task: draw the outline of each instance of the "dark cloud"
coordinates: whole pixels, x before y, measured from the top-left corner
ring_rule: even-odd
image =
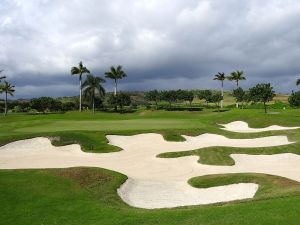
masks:
[[[296,0],[271,0],[267,1],[255,0],[242,1],[238,0],[127,0],[89,0],[85,1],[35,0],[22,1],[12,0],[2,0],[0,6],[0,67],[4,69],[9,78],[17,87],[16,97],[73,95],[77,94],[78,79],[70,76],[70,68],[81,61],[97,75],[101,75],[112,65],[122,64],[129,76],[121,82],[120,87],[129,90],[188,88],[218,88],[218,83],[212,80],[212,75],[220,71],[227,73],[237,69],[243,69],[248,79],[241,85],[248,87],[258,82],[270,82],[275,85],[277,91],[288,92],[295,88],[295,81],[300,75],[300,2]],[[108,90],[112,89],[112,82],[108,81],[105,85]],[[226,81],[226,86],[229,90],[233,85]]]

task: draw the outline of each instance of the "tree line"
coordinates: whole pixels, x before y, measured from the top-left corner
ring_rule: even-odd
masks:
[[[115,111],[119,110],[123,111],[124,107],[130,105],[132,101],[130,95],[127,93],[118,92],[118,81],[128,76],[120,65],[116,67],[111,66],[109,70],[104,73],[104,77],[94,75],[81,61],[77,66],[71,67],[71,75],[77,75],[79,79],[79,100],[78,104],[74,102],[61,102],[55,99],[48,97],[43,97],[31,99],[30,102],[22,102],[14,106],[19,111],[30,109],[34,109],[41,112],[50,111],[65,111],[74,110],[76,106],[81,112],[83,99],[88,102],[88,107],[92,108],[94,114],[96,104],[99,109],[99,107],[106,98],[107,104],[113,107]],[[264,83],[258,84],[247,90],[243,90],[239,85],[241,81],[246,80],[243,71],[236,70],[227,75],[222,72],[218,72],[212,79],[220,81],[221,87],[220,92],[213,92],[209,90],[201,90],[197,91],[185,90],[165,90],[161,91],[155,90],[149,91],[145,93],[145,100],[154,104],[158,110],[159,107],[158,102],[164,101],[168,103],[169,110],[175,102],[185,102],[191,107],[193,102],[196,97],[201,100],[205,101],[207,105],[213,102],[219,110],[224,107],[223,103],[224,97],[224,83],[226,80],[236,82],[236,89],[233,89],[232,94],[236,101],[236,107],[239,108],[239,103],[243,109],[244,104],[262,102],[266,113],[267,111],[267,103],[272,100],[275,95],[273,88],[270,83]],[[0,92],[5,95],[4,102],[4,116],[8,111],[8,96],[13,96],[16,88],[6,80],[6,76],[0,76]],[[293,91],[288,100],[291,106],[296,107],[300,106],[300,92]],[[106,92],[102,84],[106,82],[105,78],[113,80],[114,84],[114,89],[113,94],[106,96]],[[300,79],[298,79],[295,84],[300,85]],[[4,72],[0,70],[0,75]]]
[[[146,100],[154,103],[158,110],[158,103],[162,101],[168,102],[171,109],[173,103],[183,101],[187,101],[191,105],[195,97],[198,97],[199,100],[203,100],[208,106],[208,103],[215,103],[215,104],[219,111],[222,106],[222,102],[224,98],[224,93],[217,92],[215,93],[210,90],[204,90],[194,91],[184,90],[178,89],[180,90],[170,90],[162,91],[154,90],[146,92],[145,96]],[[245,91],[240,87],[233,90],[233,96],[235,97],[237,105],[238,103],[261,102],[264,106],[265,112],[267,112],[267,102],[271,101],[275,95],[273,88],[269,83],[265,84],[258,84],[246,91]]]

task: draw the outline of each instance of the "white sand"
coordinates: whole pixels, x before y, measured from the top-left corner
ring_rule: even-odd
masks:
[[[250,128],[248,124],[249,123],[247,123],[243,121],[236,121],[226,124],[218,124],[220,125],[224,127],[225,128],[221,128],[221,129],[233,132],[246,133],[252,133],[269,131],[284,130],[286,130],[299,129],[300,127],[284,127],[276,125],[268,126],[270,127],[260,128]]]
[[[212,146],[259,147],[283,145],[292,143],[284,136],[275,136],[252,139],[229,139],[219,135],[205,134],[195,137],[185,136],[186,142],[166,142],[161,135],[152,133],[129,136],[107,136],[111,144],[118,146],[125,150],[119,152],[98,154],[81,152],[79,145],[72,145],[61,147],[54,147],[47,138],[37,138],[19,141],[0,147],[0,169],[35,168],[62,168],[80,166],[88,166],[105,168],[120,172],[127,175],[129,179],[118,189],[118,193],[125,202],[132,206],[144,208],[159,208],[206,204],[250,198],[254,196],[258,188],[258,184],[244,183],[201,189],[191,187],[186,181],[193,177],[211,174],[230,173],[253,172],[277,175],[300,181],[300,156],[293,154],[263,155],[232,155],[237,165],[232,166],[212,166],[199,164],[197,156],[192,156],[169,159],[156,157],[159,153],[190,150]]]

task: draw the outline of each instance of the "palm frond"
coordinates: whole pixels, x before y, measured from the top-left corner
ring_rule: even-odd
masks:
[[[90,73],[90,71],[85,67],[84,67],[82,62],[79,62],[79,63],[78,67],[72,67],[71,70],[71,75],[79,75],[77,74],[81,75],[85,73]]]
[[[71,75],[75,75],[80,73],[80,69],[76,67],[72,67],[71,70]]]
[[[16,87],[12,85],[6,81],[4,81],[4,82],[0,87],[1,92],[7,93],[8,94],[12,96],[13,96],[14,91],[15,92],[14,88]]]

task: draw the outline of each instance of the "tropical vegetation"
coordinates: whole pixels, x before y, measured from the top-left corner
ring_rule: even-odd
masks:
[[[71,75],[78,75],[79,77],[79,110],[81,113],[82,107],[82,75],[87,73],[91,73],[90,72],[85,66],[84,67],[82,62],[79,62],[79,63],[78,67],[75,66],[71,68]]]
[[[116,67],[112,66],[111,67],[109,71],[105,73],[105,77],[110,79],[114,80],[114,84],[115,86],[114,91],[114,95],[116,96],[118,91],[117,88],[118,84],[118,80],[122,79],[128,75],[123,71],[123,69],[121,65],[120,65],[115,68]]]
[[[91,101],[93,114],[95,113],[95,98],[97,95],[101,98],[103,98],[105,95],[105,90],[103,86],[101,84],[105,82],[105,81],[103,78],[94,76],[94,75],[89,74],[83,84],[83,90],[85,98],[87,98]]]
[[[4,113],[5,117],[7,115],[8,107],[7,100],[8,102],[8,95],[13,96],[14,91],[15,93],[14,86],[9,83],[6,81],[4,81],[4,83],[0,85],[0,93],[4,93],[5,95],[5,106]]]

